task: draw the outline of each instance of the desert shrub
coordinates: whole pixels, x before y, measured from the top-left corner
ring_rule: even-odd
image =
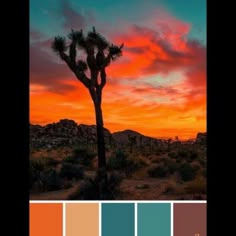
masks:
[[[80,179],[83,178],[84,174],[83,169],[79,166],[74,164],[68,163],[63,163],[63,164],[60,171],[60,176],[64,178],[66,178],[70,180],[74,178],[76,179]]]
[[[122,161],[114,157],[110,157],[108,160],[107,165],[108,169],[114,170],[116,169],[120,169],[124,167],[126,163],[126,161]]]
[[[121,160],[124,161],[127,159],[127,155],[121,150],[119,150],[121,149],[117,150],[115,154],[116,158]]]
[[[170,174],[172,174],[178,170],[178,164],[175,162],[171,162],[170,164],[169,162],[168,169]]]
[[[148,165],[147,162],[148,161],[144,158],[140,156],[135,156],[137,157],[128,158],[128,162],[130,160],[132,165],[134,165],[135,169],[138,169]]]
[[[172,151],[168,153],[168,156],[171,158],[176,159],[177,157],[177,153],[173,151]]]
[[[201,166],[199,163],[195,162],[194,161],[191,165],[194,170],[195,172],[196,170],[196,172],[200,170]]]
[[[74,156],[68,156],[64,158],[63,161],[63,162],[68,163],[74,164],[79,162],[78,161]]]
[[[148,170],[148,175],[151,177],[166,177],[168,173],[168,168],[162,164],[158,165],[155,165],[151,166]]]
[[[51,191],[58,190],[62,188],[63,181],[62,180],[58,174],[54,169],[47,169],[41,173],[41,179],[43,186],[43,190],[46,191]]]
[[[175,160],[174,160],[170,158],[164,157],[166,158],[162,158],[162,161],[165,166],[169,166],[170,164],[175,163]]]
[[[87,148],[79,147],[81,148],[75,148],[73,151],[72,155],[69,159],[69,161],[70,161],[74,163],[78,163],[85,166],[90,166],[92,161],[96,156],[97,155],[96,152],[89,151]]]
[[[33,166],[31,164],[29,167],[29,188],[31,189],[35,183],[35,181],[36,183],[39,177],[39,174],[40,172],[37,173],[37,172]]]
[[[158,163],[162,162],[162,159],[158,158],[154,158],[156,159],[152,159],[151,162],[154,163],[158,164]]]
[[[67,189],[72,187],[73,186],[71,182],[69,181],[64,181],[63,186],[64,189]]]
[[[96,152],[88,151],[87,153],[87,157],[90,159],[92,159],[96,157],[97,153]]]
[[[108,151],[111,149],[111,145],[107,144],[105,144],[105,150]]]
[[[177,191],[177,186],[176,182],[171,179],[169,180],[165,183],[163,194],[164,193],[166,194],[171,193],[176,193]]]
[[[71,194],[69,195],[68,200],[98,200],[99,198],[99,192],[98,186],[97,186],[92,178],[88,178],[84,179],[80,186]]]
[[[188,151],[186,150],[180,149],[179,151],[178,149],[178,153],[177,156],[181,158],[187,158],[188,156]]]
[[[178,159],[177,158],[176,163],[178,163],[178,164],[182,162],[184,160]]]
[[[86,166],[90,166],[92,162],[92,160],[96,157],[97,153],[96,152],[88,151],[86,155],[86,158],[83,159],[81,163],[82,164]]]
[[[153,165],[156,166],[161,166],[161,167],[157,169],[163,169],[163,171],[167,172],[171,174],[172,174],[178,169],[178,165],[175,161],[175,160],[168,158],[159,158],[152,160],[152,163],[155,163],[159,165]],[[152,166],[150,169],[151,173],[152,171]],[[164,169],[163,167],[164,165]],[[155,170],[155,167],[154,168]],[[160,171],[161,173],[161,170]]]
[[[45,168],[45,164],[43,160],[38,158],[37,159],[35,158],[33,159],[31,159],[30,162],[30,167],[34,169],[35,171],[39,171],[40,172],[44,170]]]
[[[127,177],[131,176],[134,172],[141,169],[142,167],[147,166],[146,160],[145,162],[142,158],[128,158],[126,161],[126,163],[122,170],[123,170]]]
[[[198,161],[200,164],[201,165],[204,167],[206,166],[206,159],[199,159]]]
[[[192,165],[188,163],[184,163],[182,164],[181,164],[179,169],[178,171],[180,175],[182,180],[185,181],[189,181],[193,179],[194,179],[195,175],[196,175],[196,171]]]
[[[155,156],[156,154],[157,156],[162,154],[161,153],[159,150],[156,150],[155,152]]]
[[[34,168],[36,170],[41,172],[42,171],[47,170],[45,169],[50,169],[51,167],[55,167],[59,162],[59,161],[49,157],[43,157],[39,158],[35,158],[30,160],[30,166]]]
[[[189,152],[188,159],[192,161],[197,159],[199,155],[197,151],[195,150],[190,150]]]
[[[72,154],[74,156],[85,157],[87,153],[87,148],[85,147],[76,147],[78,148],[74,148]]]
[[[44,164],[46,168],[55,167],[58,163],[59,165],[59,161],[49,157],[42,157],[42,159],[41,157],[42,161]]]
[[[127,156],[125,155],[123,151],[119,150],[109,158],[107,164],[107,168],[113,170],[118,170],[123,168],[127,166],[128,162],[127,160]]]
[[[185,188],[186,192],[186,193],[193,194],[206,194],[206,179],[202,177],[199,177],[193,180],[194,181],[188,182],[188,183]]]
[[[201,171],[202,176],[206,178],[207,176],[207,168],[203,168]]]
[[[127,174],[125,175],[129,175],[131,174],[135,171],[147,165],[146,160],[143,158],[139,156],[137,156],[127,157],[127,156],[123,151],[119,150],[111,156],[108,160],[107,164],[107,168],[110,170],[121,170]]]
[[[78,200],[76,199],[83,200],[112,200],[116,199],[118,194],[119,194],[119,187],[122,180],[122,176],[115,172],[114,172],[108,176],[106,188],[103,192],[102,196],[100,196],[99,191],[99,183],[97,178],[87,178],[83,181],[81,185],[74,193],[69,196],[69,200]]]
[[[30,159],[29,164],[29,185],[30,189],[32,189],[36,183],[40,182],[41,174],[45,169],[45,164],[42,159],[37,158],[37,160],[35,157],[34,159]]]

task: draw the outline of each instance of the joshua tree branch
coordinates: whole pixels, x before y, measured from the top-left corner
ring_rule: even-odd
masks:
[[[78,80],[82,82],[80,83],[83,83],[85,87],[89,88],[91,84],[91,81],[82,70],[76,68],[74,64],[72,63],[70,58],[66,53],[62,52],[60,52],[60,57],[65,61],[68,66],[75,74]]]
[[[76,63],[76,42],[74,39],[70,45],[69,54],[71,62],[75,67]]]
[[[105,59],[105,61],[103,65],[102,64],[102,68],[103,68],[107,67],[110,63],[112,57],[113,56],[109,53]]]
[[[74,67],[72,63],[71,64],[71,60],[69,56],[64,52],[60,52],[60,55],[61,59],[65,61],[68,66],[71,70],[74,70]]]
[[[75,74],[77,78],[85,87],[90,88],[91,86],[91,81],[82,70],[76,69],[77,70],[73,71]]]
[[[101,79],[101,84],[100,85],[101,89],[105,86],[106,82],[106,72],[104,67],[101,71],[100,75]]]

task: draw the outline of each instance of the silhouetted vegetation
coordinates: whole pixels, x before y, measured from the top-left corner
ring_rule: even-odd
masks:
[[[63,181],[60,177],[56,171],[57,170],[52,169],[48,169],[43,172],[42,173],[41,178],[43,186],[43,191],[52,191],[61,189],[63,185]]]
[[[84,166],[90,166],[93,160],[96,156],[96,153],[88,150],[87,148],[83,148],[79,147],[81,148],[75,148],[70,156],[68,156],[62,160],[64,161],[62,162],[67,162],[73,164],[80,164]]]
[[[183,165],[182,163],[178,171],[180,175],[182,180],[184,181],[188,181],[194,179],[194,178],[196,174],[196,170],[192,165],[187,163],[183,163]]]
[[[76,147],[71,147],[65,151],[59,147],[60,153],[50,152],[39,150],[41,157],[35,157],[38,152],[32,152],[33,158],[30,159],[30,188],[32,193],[59,190],[63,191],[67,188],[68,193],[65,199],[80,200],[104,200],[127,199],[150,199],[146,196],[151,196],[151,199],[163,199],[177,199],[184,200],[189,199],[198,200],[206,198],[206,148],[198,144],[194,144],[170,143],[168,148],[166,143],[149,146],[143,146],[142,151],[137,143],[131,148],[129,140],[127,143],[122,145],[111,145],[107,151],[108,158],[107,165],[107,174],[102,170],[98,171],[96,165],[98,160],[94,148],[86,143],[81,143]],[[74,189],[78,186],[76,192]],[[54,154],[54,158],[50,155]]]
[[[60,171],[60,176],[64,178],[66,178],[70,180],[74,178],[75,179],[79,179],[83,178],[84,173],[82,167],[80,166],[69,163],[63,163]]]
[[[119,186],[122,180],[122,178],[118,173],[114,172],[112,172],[108,177],[107,182],[104,186],[106,187],[101,192],[99,188],[100,186],[98,181],[99,181],[97,177],[93,178],[87,178],[83,181],[81,185],[74,193],[69,196],[69,200],[112,200],[116,199],[119,193]],[[102,195],[99,193],[103,193]]]
[[[148,170],[148,173],[150,177],[166,177],[168,173],[168,167],[166,166],[163,165],[165,164],[161,164],[159,165],[155,165],[151,166]]]
[[[127,165],[127,156],[123,151],[119,150],[114,153],[113,154],[109,159],[107,165],[108,169],[115,170],[119,170],[125,168]]]
[[[55,162],[49,162],[48,163],[48,159],[42,158],[44,159],[34,159],[30,160],[30,164],[29,168],[30,174],[30,187],[31,189],[35,189],[35,191],[51,191],[61,189],[62,185],[62,181],[55,169],[52,168],[51,165],[53,163],[53,167]]]
[[[96,121],[97,131],[97,140],[98,162],[98,168],[106,172],[106,158],[105,153],[104,130],[103,126],[102,103],[102,91],[107,82],[106,69],[109,64],[117,59],[122,55],[122,51],[123,45],[117,46],[111,43],[96,31],[94,26],[93,30],[88,32],[86,36],[81,28],[81,31],[72,30],[68,37],[70,41],[68,46],[65,37],[58,36],[54,38],[54,40],[51,45],[54,52],[56,52],[61,59],[66,63],[70,70],[74,73],[76,77],[88,90],[93,102],[95,110]],[[86,56],[86,60],[82,60],[82,57],[78,59],[77,56],[77,50],[82,51]],[[87,71],[88,69],[90,73],[90,77],[88,77]],[[104,182],[102,179],[100,183]]]

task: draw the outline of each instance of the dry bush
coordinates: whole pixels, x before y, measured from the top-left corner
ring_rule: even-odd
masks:
[[[117,172],[113,172],[108,175],[107,184],[104,189],[103,192],[102,196],[100,196],[99,191],[99,182],[97,178],[87,178],[83,180],[80,187],[77,188],[68,198],[68,200],[115,200],[119,194],[120,192],[120,185],[122,180],[122,176]]]
[[[166,177],[168,173],[168,167],[164,165],[163,164],[162,162],[160,165],[156,164],[151,166],[148,170],[148,174],[150,177],[154,177],[159,178],[157,177],[163,178],[161,177]]]
[[[128,160],[138,169],[142,167],[144,167],[148,165],[148,163],[147,159],[140,155],[138,155],[134,156],[128,157]]]
[[[176,181],[174,179],[170,179],[166,181],[163,185],[164,191],[162,192],[166,194],[167,192],[168,194],[171,193],[169,194],[176,193],[178,191],[178,187]]]
[[[193,180],[190,182],[186,184],[185,189],[186,193],[193,194],[206,194],[206,179],[204,177],[200,176],[197,177]]]

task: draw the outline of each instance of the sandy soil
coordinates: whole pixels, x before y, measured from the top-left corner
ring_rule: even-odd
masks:
[[[120,193],[117,200],[195,200],[202,200],[206,199],[206,195],[189,195],[176,192],[175,194],[167,192],[167,187],[168,185],[166,179],[147,178],[145,179],[124,179],[120,186]],[[71,188],[62,190],[39,193],[34,193],[30,194],[30,200],[67,200],[69,195],[76,191],[82,181],[77,181]],[[93,176],[94,173],[90,172],[87,176]]]

